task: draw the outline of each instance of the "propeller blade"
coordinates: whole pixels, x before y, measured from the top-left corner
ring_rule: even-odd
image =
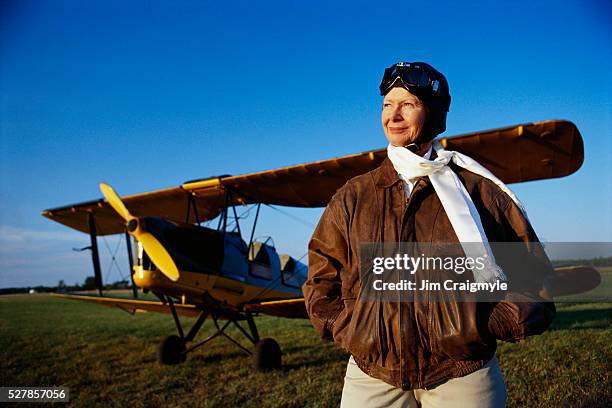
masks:
[[[170,255],[160,242],[150,233],[146,232],[135,234],[136,238],[142,243],[144,249],[151,260],[160,270],[168,278],[173,281],[177,281],[179,277],[179,272],[175,264]]]
[[[139,226],[134,230],[128,229],[131,235],[135,236],[138,241],[142,243],[144,249],[149,257],[152,261],[166,277],[173,281],[177,281],[179,277],[179,271],[170,255],[161,243],[150,232],[144,232]],[[137,219],[131,215],[119,196],[110,185],[103,182],[99,184],[102,193],[111,206],[126,222],[134,221]]]
[[[103,182],[99,186],[102,193],[113,209],[127,222],[132,217],[128,210],[118,195],[111,186]]]

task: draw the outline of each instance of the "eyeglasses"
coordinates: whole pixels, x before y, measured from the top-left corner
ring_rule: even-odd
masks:
[[[439,80],[431,77],[428,71],[421,65],[417,63],[400,62],[388,68],[386,68],[380,86],[381,95],[386,95],[394,85],[396,81],[400,80],[404,86],[410,89],[415,88],[417,90],[428,91],[435,95],[440,95],[440,84]]]

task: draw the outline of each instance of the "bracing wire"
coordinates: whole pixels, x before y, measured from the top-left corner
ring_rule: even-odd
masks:
[[[108,267],[104,278],[104,282],[108,282],[108,278],[113,267],[117,270],[122,280],[126,280],[118,264],[116,257],[121,244],[123,240],[123,236],[121,234],[113,251],[107,241],[106,236],[102,235],[103,241],[111,257],[111,261]]]
[[[312,223],[294,215],[282,210],[275,206],[270,204],[264,204],[268,207],[279,212],[280,213],[306,226],[314,229],[317,226]]]

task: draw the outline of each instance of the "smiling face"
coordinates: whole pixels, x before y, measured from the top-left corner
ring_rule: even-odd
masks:
[[[384,97],[381,117],[383,129],[386,136],[390,143],[395,146],[405,146],[411,143],[416,143],[423,129],[427,113],[426,107],[418,98],[403,87],[394,87]]]

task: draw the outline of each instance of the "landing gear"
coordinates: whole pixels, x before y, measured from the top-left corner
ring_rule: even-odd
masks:
[[[267,371],[280,368],[281,364],[281,349],[277,342],[271,338],[264,338],[256,344],[252,356],[252,360],[253,368],[258,371]]]
[[[175,335],[171,335],[163,339],[159,344],[157,350],[157,358],[160,363],[166,365],[173,365],[181,363],[186,360],[185,343],[183,339]]]
[[[202,311],[197,320],[186,335],[179,320],[173,300],[170,296],[158,295],[169,307],[179,334],[164,338],[159,344],[157,354],[160,364],[178,364],[186,361],[186,355],[217,337],[222,336],[234,344],[243,351],[252,357],[252,367],[258,371],[267,371],[280,368],[281,364],[281,349],[277,342],[271,338],[260,339],[252,314],[248,312],[237,312],[226,309],[216,302],[207,309],[213,312]],[[216,332],[199,342],[188,347],[187,344],[193,341],[205,321],[210,316],[216,329]],[[224,331],[232,324],[254,345],[253,352],[245,347]],[[248,331],[238,322],[247,320]],[[218,323],[221,319],[226,320],[222,326]]]

